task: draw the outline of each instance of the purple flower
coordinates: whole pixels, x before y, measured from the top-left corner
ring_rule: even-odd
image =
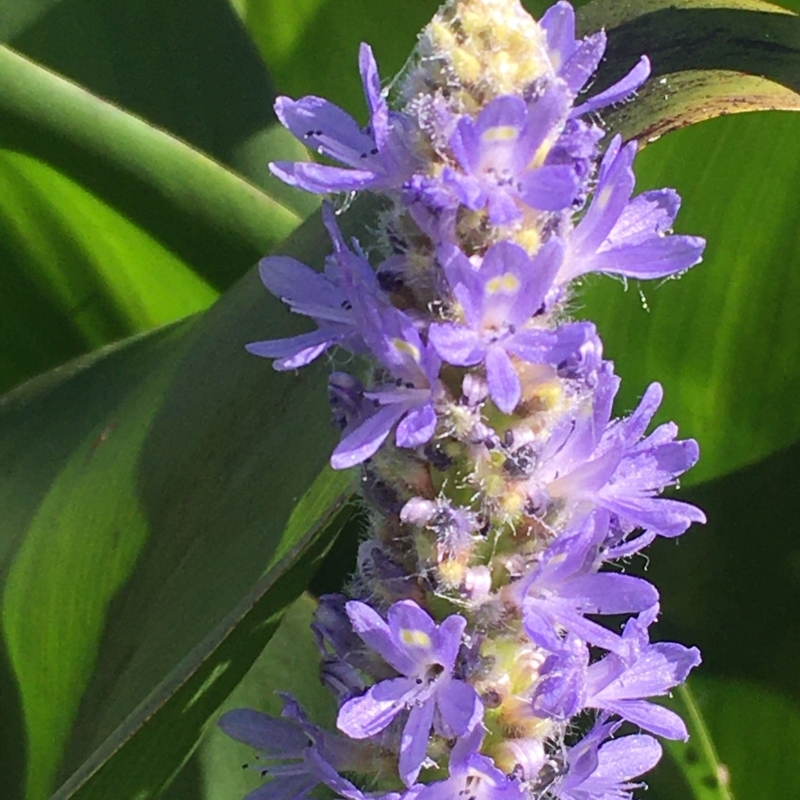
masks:
[[[305,162],[274,162],[270,164],[271,171],[288,184],[316,193],[367,190],[385,190],[398,187],[412,174],[415,162],[409,151],[409,120],[404,116],[390,111],[381,91],[377,67],[371,48],[362,42],[359,54],[359,66],[370,118],[368,127],[362,130],[356,121],[340,108],[321,98],[309,95],[297,101],[279,96],[274,106],[280,122],[303,142],[325,156],[346,165],[349,169]]]
[[[399,774],[407,786],[413,784],[425,759],[429,734],[432,727],[441,735],[449,737],[465,735],[482,721],[483,708],[475,689],[452,675],[467,621],[459,615],[450,615],[438,627],[428,614],[411,600],[402,600],[389,608],[387,623],[367,604],[355,601],[347,603],[347,611],[354,629],[366,644],[376,652],[402,676],[375,684],[362,696],[347,701],[340,709],[337,721],[338,728],[352,738],[362,739],[374,736],[384,730],[401,711],[409,710],[408,718],[404,726],[400,745]]]
[[[601,660],[590,665],[588,647],[574,635],[569,635],[560,649],[547,658],[540,671],[540,678],[533,701],[534,712],[549,718],[564,721],[588,708],[616,714],[646,730],[666,738],[687,740],[688,734],[685,725],[679,716],[665,707],[648,702],[645,698],[666,694],[670,689],[684,681],[692,668],[700,663],[700,654],[697,648],[688,648],[676,643],[649,644],[648,629],[659,610],[656,603],[637,617],[630,619],[613,651]]]
[[[563,506],[576,522],[594,508],[602,508],[614,515],[614,523],[627,533],[637,527],[662,536],[673,537],[683,533],[692,522],[705,522],[705,515],[695,507],[685,503],[655,496],[665,487],[671,484],[698,460],[698,447],[694,440],[675,441],[677,427],[672,423],[662,424],[647,437],[641,438],[660,403],[663,393],[660,384],[651,384],[635,412],[626,419],[610,422],[612,403],[620,382],[612,371],[611,364],[606,362],[605,369],[600,370],[594,394],[592,413],[578,412],[575,417],[564,420],[540,453],[538,468],[527,487],[532,503],[541,508],[555,502]]]
[[[658,594],[652,585],[640,578],[608,572],[597,573],[600,563],[599,548],[607,533],[608,517],[600,512],[589,517],[578,532],[560,535],[543,554],[541,560],[528,575],[509,587],[509,594],[522,605],[524,630],[535,644],[560,654],[566,644],[561,632],[572,633],[583,641],[614,651],[624,647],[619,635],[586,618],[586,614],[612,614],[635,613],[651,607],[658,601]]]
[[[564,81],[573,97],[581,91],[598,66],[606,48],[606,35],[602,30],[581,40],[575,39],[575,13],[570,3],[562,0],[546,11],[539,23],[546,33],[548,52],[557,76]],[[595,111],[625,99],[640,87],[650,75],[650,62],[644,55],[627,75],[612,86],[588,100],[573,110],[573,116]]]
[[[246,350],[255,355],[276,359],[273,366],[277,370],[290,370],[306,365],[314,360],[334,344],[346,344],[352,337],[357,336],[349,304],[344,293],[331,277],[319,273],[290,257],[278,256],[261,259],[259,270],[263,284],[290,307],[293,312],[314,318],[318,325],[317,331],[288,338],[256,342],[246,345]]]
[[[370,265],[361,253],[350,252],[343,240],[330,205],[324,204],[322,212],[323,220],[334,243],[335,253],[325,261],[325,274],[321,274],[292,258],[283,256],[263,258],[259,265],[260,276],[267,289],[289,306],[293,312],[313,318],[319,330],[294,337],[250,343],[245,348],[255,355],[277,359],[274,363],[275,370],[288,370],[307,365],[332,346],[336,345],[358,352],[365,352],[351,298],[352,294],[368,294],[380,303],[386,303]]]
[[[218,721],[219,727],[228,735],[255,748],[264,755],[264,766],[259,768],[263,777],[271,776],[271,781],[247,795],[246,800],[305,800],[316,786],[323,783],[348,800],[366,800],[363,793],[339,774],[339,770],[352,768],[354,744],[337,735],[328,733],[309,722],[297,703],[290,696],[284,696],[283,719],[277,719],[250,709],[238,709],[227,712]]]
[[[598,184],[588,210],[566,241],[567,249],[556,282],[564,284],[585,273],[596,272],[615,274],[642,279],[661,278],[687,269],[701,260],[705,242],[697,236],[667,235],[680,207],[680,198],[672,189],[664,189],[645,192],[631,200],[635,182],[632,165],[636,150],[635,141],[621,147],[621,137],[617,136],[611,142],[600,167]]]
[[[370,458],[387,438],[393,426],[397,424],[395,440],[398,447],[415,448],[428,442],[434,434],[437,422],[433,401],[439,388],[437,379],[441,361],[431,346],[423,343],[411,318],[395,307],[380,307],[371,296],[355,293],[353,297],[353,307],[359,320],[359,330],[367,346],[395,379],[394,383],[382,385],[363,395],[374,404],[374,411],[343,437],[331,457],[331,465],[336,469],[349,468]]]
[[[496,225],[511,223],[522,216],[518,201],[532,208],[547,211],[559,211],[570,206],[579,187],[575,173],[570,165],[537,163],[536,155],[553,131],[561,127],[566,120],[570,99],[562,84],[553,83],[540,98],[530,104],[515,96],[502,96],[488,103],[474,121],[466,116],[461,118],[449,143],[462,171],[446,168],[443,174],[444,183],[466,207],[476,211],[488,205],[489,220]]]
[[[454,800],[454,798],[464,798],[470,800],[522,800],[529,796],[517,780],[508,777],[494,765],[491,759],[486,756],[473,753],[463,761],[451,762],[449,779],[425,785],[414,800]]]
[[[676,643],[649,643],[648,629],[659,610],[655,607],[627,622],[621,638],[624,646],[588,667],[586,673],[586,689],[585,706],[616,714],[646,730],[666,738],[688,740],[688,734],[685,725],[679,716],[665,707],[648,702],[644,698],[666,694],[673,687],[684,682],[690,671],[701,662],[700,652],[696,647],[688,648]]]
[[[583,739],[569,749],[566,755],[566,774],[558,778],[549,788],[550,795],[559,800],[630,800],[632,791],[641,785],[629,782],[655,767],[662,754],[661,745],[653,738],[646,735],[632,735],[601,743],[618,728],[619,724],[600,723]]]
[[[572,5],[568,2],[562,0],[549,8],[539,21],[539,25],[545,32],[549,57],[558,78],[563,80],[573,97],[578,94],[598,67],[606,46],[606,37],[603,31],[597,32],[581,40],[575,38],[575,14]]]
[[[521,398],[520,381],[510,357],[514,356],[530,363],[558,364],[580,348],[594,329],[589,323],[565,324],[555,331],[535,326],[534,315],[543,307],[563,254],[559,240],[551,239],[532,260],[521,246],[502,241],[490,247],[477,270],[457,247],[444,245],[440,249],[439,256],[459,312],[463,313],[465,324],[433,323],[429,330],[429,338],[439,355],[450,364],[464,367],[484,362],[490,395],[500,411],[512,413]]]

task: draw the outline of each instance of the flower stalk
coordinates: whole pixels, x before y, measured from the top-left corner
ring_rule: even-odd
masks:
[[[408,800],[535,798],[582,800],[629,797],[662,753],[655,737],[688,738],[680,717],[648,699],[669,692],[701,661],[697,649],[648,639],[659,608],[656,587],[624,572],[625,561],[659,536],[676,537],[705,516],[694,506],[658,495],[696,462],[699,449],[669,422],[645,433],[661,401],[661,386],[652,383],[632,415],[615,420],[611,408],[620,383],[592,322],[570,320],[571,301],[582,275],[601,273],[642,280],[678,275],[701,260],[703,240],[670,233],[680,200],[669,188],[633,196],[635,144],[603,139],[602,111],[631,98],[650,73],[645,55],[618,83],[593,95],[590,82],[606,47],[603,31],[577,40],[573,8],[563,0],[536,22],[516,0],[450,0],[429,23],[403,73],[383,90],[371,49],[363,44],[358,58],[370,120],[364,129],[339,108],[318,97],[277,100],[277,116],[295,135],[333,163],[274,163],[271,170],[289,184],[325,195],[367,191],[385,197],[376,249],[367,253],[341,236],[331,204],[322,209],[333,247],[322,275],[289,257],[266,257],[259,266],[265,287],[318,327],[299,336],[250,344],[247,349],[286,371],[344,351],[350,371],[334,370],[330,382],[331,408],[342,437],[330,460],[335,469],[360,468],[370,523],[349,591],[321,599],[314,627],[322,655],[322,678],[338,701],[337,732],[320,731],[290,698],[280,721],[242,708],[220,719],[222,730],[267,754],[269,781],[250,798],[304,798],[320,783],[349,800],[372,796]],[[645,732],[615,736],[624,720]],[[607,620],[610,615],[628,617],[621,631]]]

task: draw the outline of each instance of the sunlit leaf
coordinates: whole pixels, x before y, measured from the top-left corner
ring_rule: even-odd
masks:
[[[276,372],[243,350],[245,341],[289,333],[296,323],[252,273],[202,317],[96,355],[24,386],[4,399],[0,423],[2,551],[6,577],[2,612],[3,638],[20,697],[2,696],[0,703],[22,707],[27,728],[27,800],[39,800],[78,770],[73,789],[100,771],[82,791],[103,793],[106,779],[134,787],[139,760],[157,748],[162,767],[148,771],[146,781],[163,784],[191,751],[208,716],[243,674],[266,641],[266,618],[277,622],[285,604],[302,591],[309,577],[309,565],[295,564],[308,534],[350,491],[348,474],[327,475],[295,513],[285,534],[286,521],[326,461],[334,440],[326,406],[323,365],[296,375]],[[317,221],[300,234],[294,252],[317,264],[327,251],[326,236]],[[225,679],[185,716],[173,692],[196,693],[224,662],[233,660]],[[175,724],[174,748],[158,744],[163,725]],[[232,625],[251,643],[229,653]],[[158,708],[144,736],[134,735]],[[132,735],[132,749],[118,747]]]

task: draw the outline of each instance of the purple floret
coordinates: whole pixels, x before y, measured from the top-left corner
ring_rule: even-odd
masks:
[[[670,642],[650,644],[648,629],[659,610],[656,606],[628,621],[622,635],[624,647],[589,666],[586,672],[586,689],[585,706],[616,714],[650,732],[671,739],[688,740],[688,732],[680,717],[665,707],[649,702],[643,698],[665,695],[674,687],[684,682],[691,670],[701,662],[700,651],[695,647],[689,648]]]
[[[649,608],[658,602],[658,594],[652,585],[640,578],[608,572],[596,572],[600,564],[599,547],[607,535],[608,516],[599,512],[590,517],[577,533],[562,534],[547,549],[539,562],[528,575],[509,588],[509,594],[522,605],[524,630],[536,644],[554,653],[561,653],[566,643],[561,634],[568,632],[591,644],[613,651],[624,649],[620,636],[593,621],[586,619],[587,614],[597,615],[635,613]]]
[[[626,419],[610,422],[613,399],[619,387],[619,380],[612,372],[611,364],[606,362],[605,369],[600,370],[591,413],[578,412],[574,418],[567,418],[553,434],[539,455],[539,467],[527,486],[533,505],[545,509],[555,502],[573,516],[575,524],[594,508],[602,508],[614,515],[614,526],[626,534],[638,526],[650,534],[672,537],[680,535],[694,522],[705,522],[705,514],[695,507],[679,501],[657,497],[658,493],[671,484],[697,461],[699,453],[695,440],[675,441],[677,427],[672,423],[662,424],[647,437],[641,438],[660,404],[663,392],[659,384],[651,384],[635,412]]]
[[[570,206],[578,190],[578,182],[573,167],[562,164],[546,164],[532,166],[537,152],[553,132],[563,126],[567,116],[570,98],[563,85],[554,82],[542,96],[531,104],[516,96],[502,96],[488,103],[474,121],[466,116],[461,118],[450,141],[450,147],[462,170],[447,168],[443,175],[444,185],[450,189],[462,204],[476,211],[488,205],[489,220],[497,225],[509,223],[521,217],[520,203],[541,211],[560,211]]]
[[[680,205],[680,198],[672,189],[664,189],[645,192],[630,200],[635,181],[632,165],[636,150],[635,141],[621,147],[621,138],[617,135],[611,142],[600,166],[598,183],[588,210],[566,241],[567,249],[556,282],[564,284],[585,273],[598,272],[642,279],[662,278],[685,270],[701,261],[706,241],[699,237],[669,234]]]
[[[549,788],[549,795],[560,800],[630,800],[632,791],[642,785],[631,781],[653,768],[658,762],[662,754],[661,745],[653,738],[646,735],[632,735],[609,741],[604,741],[618,729],[620,724],[600,723],[589,734],[566,752],[566,774],[558,778]]]
[[[449,779],[425,785],[414,800],[455,800],[459,798],[465,800],[525,800],[529,795],[515,778],[507,776],[495,766],[491,759],[483,755],[472,754],[463,761],[451,762]]]
[[[565,0],[560,1],[546,11],[539,23],[546,33],[548,52],[557,76],[564,81],[573,97],[580,92],[597,69],[606,47],[606,34],[601,30],[581,40],[575,38],[575,15],[573,7]],[[643,55],[635,66],[621,79],[610,87],[587,100],[572,111],[572,117],[595,111],[626,99],[646,81],[650,74],[650,61]]]
[[[387,304],[372,268],[362,253],[352,253],[342,239],[332,209],[326,203],[322,210],[322,217],[334,244],[335,252],[325,261],[325,273],[321,274],[292,258],[283,256],[268,257],[261,260],[259,270],[262,281],[269,291],[288,305],[293,312],[309,317],[317,323],[318,330],[294,337],[250,343],[245,348],[255,355],[276,359],[273,366],[277,370],[288,370],[307,365],[333,345],[361,353],[367,352],[359,328],[359,321],[353,310],[352,295],[368,294],[378,303]]]
[[[367,645],[377,653],[402,676],[375,684],[363,696],[351,699],[340,708],[337,724],[340,730],[354,739],[365,739],[379,734],[403,711],[409,711],[402,735],[400,747],[399,774],[408,787],[413,784],[426,757],[428,738],[432,728],[441,735],[449,738],[466,736],[482,719],[483,707],[475,689],[452,675],[467,620],[458,615],[450,615],[439,625],[412,600],[403,600],[390,607],[387,622],[369,606],[356,600],[347,603],[347,611],[355,631]]]
[[[371,48],[362,42],[359,54],[359,66],[366,100],[370,115],[369,125],[364,129],[342,109],[319,97],[307,96],[296,101],[286,97],[279,97],[274,106],[280,122],[306,145],[349,168],[343,168],[305,162],[274,162],[270,164],[271,171],[288,184],[315,193],[368,190],[381,191],[399,187],[413,173],[415,161],[409,150],[410,121],[403,115],[390,111],[381,90],[377,67]]]
[[[310,722],[292,697],[284,696],[283,719],[274,718],[251,709],[235,709],[224,714],[218,721],[219,726],[228,736],[251,746],[263,754],[263,763],[255,767],[265,777],[271,777],[270,781],[247,795],[244,800],[305,800],[316,786],[322,783],[349,800],[367,800],[364,794],[349,781],[340,775],[338,771],[352,767],[354,744],[340,736],[326,732]]]
[[[527,362],[557,365],[576,353],[595,330],[589,323],[565,324],[554,330],[536,326],[535,313],[542,310],[562,258],[562,248],[558,240],[552,238],[532,260],[519,245],[508,242],[497,243],[488,250],[478,269],[456,246],[441,246],[439,257],[456,303],[464,318],[464,324],[435,323],[430,326],[429,338],[437,352],[446,362],[458,366],[485,365],[489,392],[497,407],[505,413],[512,413],[521,398],[521,386],[511,356]]]
[[[599,661],[589,665],[589,651],[585,644],[572,634],[568,636],[560,650],[552,653],[542,666],[533,704],[536,713],[549,718],[564,721],[586,709],[593,709],[616,715],[652,733],[672,739],[688,739],[685,725],[679,716],[663,706],[649,702],[646,698],[663,695],[685,680],[692,668],[701,662],[698,648],[688,648],[676,643],[649,643],[648,628],[659,611],[655,605],[628,621],[612,652]]]
[[[441,361],[431,346],[423,342],[411,318],[394,307],[379,307],[371,297],[354,298],[354,309],[359,317],[360,332],[369,349],[395,380],[364,393],[364,397],[373,403],[373,412],[347,431],[332,455],[330,464],[336,469],[345,469],[365,461],[375,453],[396,424],[395,439],[398,447],[415,448],[428,442],[434,434],[437,422],[434,404],[439,387],[438,378]]]

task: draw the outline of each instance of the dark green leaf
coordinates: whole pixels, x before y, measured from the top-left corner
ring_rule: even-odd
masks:
[[[681,689],[669,705],[684,716],[690,726],[692,737],[688,743],[670,742],[666,745],[668,753],[684,775],[694,800],[768,800],[800,796],[800,774],[797,769],[797,744],[800,740],[800,712],[796,706],[780,694],[753,683],[715,678],[692,680],[692,690]],[[685,793],[677,794],[675,785],[666,786],[657,772],[649,782],[656,800],[670,800]]]
[[[297,97],[307,94],[322,96],[342,106],[359,119],[365,119],[366,113],[358,71],[358,46],[363,40],[373,45],[382,77],[386,80],[399,71],[416,42],[416,36],[432,17],[440,4],[437,0],[383,0],[377,3],[372,0],[300,0],[290,3],[279,0],[239,0],[236,5],[268,68],[277,93]]]
[[[274,97],[266,69],[227,0],[117,0],[111,4],[102,0],[53,0],[32,3],[15,0],[0,0],[0,40],[29,58],[79,84],[91,92],[168,131],[222,163],[233,165],[239,148],[274,122],[272,104]]]
[[[309,627],[317,603],[306,594],[289,610],[275,635],[243,680],[216,714],[215,719],[229,709],[246,707],[279,717],[283,703],[277,692],[287,692],[296,698],[313,721],[330,729],[334,728],[336,709],[335,699],[319,680],[319,652]],[[204,792],[195,796],[195,800],[239,800],[264,782],[258,771],[258,762],[253,760],[253,749],[229,738],[212,724],[194,758],[198,759]],[[252,763],[255,768],[247,771],[240,768],[243,763]],[[167,800],[176,800],[171,791]]]
[[[207,717],[249,667],[271,630],[264,620],[277,621],[286,603],[301,592],[310,575],[307,563],[293,564],[311,542],[306,536],[350,490],[348,475],[324,476],[284,531],[287,519],[324,464],[333,443],[324,390],[324,365],[296,375],[274,372],[268,363],[244,353],[244,342],[290,333],[297,322],[263,288],[253,272],[203,317],[102,353],[24,386],[4,399],[0,425],[0,507],[3,519],[2,556],[7,577],[3,603],[3,635],[27,725],[27,800],[47,797],[57,773],[62,781],[81,770],[73,789],[100,769],[83,790],[89,796],[110,797],[107,781],[117,782],[114,797],[123,797],[123,787],[138,788],[140,758],[154,760],[146,779],[152,789],[164,783],[190,752]],[[319,263],[327,251],[327,237],[317,219],[298,234],[294,252],[309,263]],[[187,716],[183,707],[227,660],[233,664]],[[175,731],[167,748],[160,737],[169,724]],[[14,710],[17,698],[2,696],[0,702]],[[139,736],[135,734],[151,714],[158,711]]]
[[[20,379],[82,351],[205,308],[222,288],[297,225],[298,216],[252,185],[186,145],[4,48],[0,50],[0,220],[2,260],[3,338],[16,346],[4,348],[0,369],[0,386],[8,387]]]
[[[693,0],[669,3],[656,0],[623,4],[606,0],[595,0],[579,10],[580,27],[584,33],[606,28],[608,33],[606,58],[593,91],[600,89],[622,76],[645,53],[650,59],[653,73],[636,101],[605,114],[609,129],[622,132],[625,138],[649,142],[671,130],[720,115],[766,109],[797,110],[800,106],[800,19],[779,6],[751,0],[733,3],[716,0]]]
[[[775,115],[744,115],[711,121],[673,134],[648,148],[639,156],[637,170],[641,189],[674,185],[685,200],[678,221],[679,230],[705,236],[708,243],[705,261],[680,279],[657,286],[644,284],[625,287],[610,280],[595,280],[586,288],[581,315],[596,321],[605,341],[607,356],[615,360],[623,381],[618,408],[631,410],[649,382],[658,379],[665,387],[665,402],[659,419],[676,419],[683,434],[696,437],[701,446],[701,461],[686,477],[693,483],[735,470],[794,442],[800,435],[800,417],[795,400],[800,389],[800,347],[795,324],[800,310],[800,204],[796,188],[800,179],[800,115]]]

